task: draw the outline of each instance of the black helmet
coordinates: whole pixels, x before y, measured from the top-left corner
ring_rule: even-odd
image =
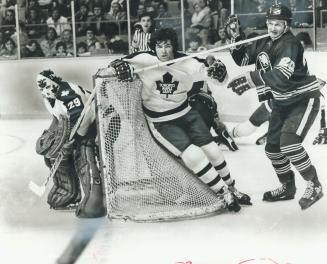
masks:
[[[275,4],[270,7],[266,14],[266,19],[272,19],[285,20],[290,22],[292,19],[292,14],[291,10],[287,7],[283,5],[279,4]]]

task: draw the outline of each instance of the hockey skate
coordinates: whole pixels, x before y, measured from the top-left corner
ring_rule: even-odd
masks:
[[[265,132],[265,134],[258,138],[255,143],[257,144],[255,145],[262,145],[266,143],[267,132],[266,134]]]
[[[282,182],[282,186],[274,190],[270,191],[264,193],[263,197],[263,201],[273,202],[278,201],[289,200],[294,199],[294,196],[296,192],[295,182],[294,180],[283,183]]]
[[[242,209],[241,208],[234,194],[227,189],[227,187],[223,187],[222,193],[221,195],[223,196],[223,200],[225,204],[225,209],[226,207],[229,211],[238,212]]]
[[[299,201],[300,206],[302,210],[304,210],[308,208],[316,202],[321,198],[323,197],[322,187],[318,179],[316,178],[317,179],[307,181],[307,186],[304,194]]]
[[[318,135],[317,136],[314,140],[313,143],[313,145],[320,144],[327,144],[327,128],[321,128]]]
[[[235,187],[235,180],[233,180],[232,184],[228,186],[229,191],[233,193],[235,198],[236,198],[238,203],[241,205],[252,205],[250,196],[237,190]]]

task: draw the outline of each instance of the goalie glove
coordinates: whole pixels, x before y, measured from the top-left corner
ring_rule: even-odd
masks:
[[[242,33],[240,26],[240,22],[237,16],[238,15],[230,15],[227,19],[225,23],[224,28],[226,34],[228,38],[232,40],[232,42],[234,42],[240,38]]]
[[[60,115],[59,119],[53,118],[52,124],[50,125],[49,129],[45,130],[41,136],[37,141],[36,148],[37,153],[44,156],[49,159],[54,159],[58,156],[60,151],[64,152],[63,158],[66,159],[72,154],[73,146],[73,141],[68,141],[70,136],[71,128],[70,121],[68,117]]]
[[[132,66],[127,62],[120,59],[117,59],[113,61],[108,65],[114,69],[114,73],[116,77],[119,81],[128,82],[132,82],[133,80],[133,74],[134,70]]]
[[[246,91],[252,88],[257,88],[265,86],[265,84],[261,76],[260,71],[254,71],[250,72],[246,72],[245,74],[238,75],[238,76],[234,78],[228,83],[227,88],[232,88],[233,92],[234,92],[239,95],[241,95]]]
[[[227,74],[227,70],[225,64],[221,61],[219,59],[215,59],[212,55],[208,56],[207,56],[206,60],[209,66],[209,67],[207,70],[207,76],[211,78],[220,81],[218,82],[223,82],[225,79]]]
[[[313,143],[313,145],[320,144],[327,144],[327,128],[321,128],[318,135],[317,136],[314,140]]]

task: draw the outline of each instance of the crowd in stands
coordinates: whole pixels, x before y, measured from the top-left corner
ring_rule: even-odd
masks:
[[[128,44],[127,0],[74,0],[74,11],[70,0],[0,0],[0,57],[7,59],[18,59],[18,52],[22,58],[41,57],[58,57],[89,56],[95,54],[102,54],[124,53],[147,50],[145,43],[150,37],[152,32],[159,28],[174,27],[181,36],[182,32],[182,23],[185,28],[185,35],[186,51],[195,52],[205,49],[228,44],[223,28],[224,23],[231,10],[231,0],[183,0],[184,11],[183,16],[183,23],[181,19],[182,0],[129,0],[131,28],[131,43],[130,48]],[[271,0],[236,0],[234,8],[235,13],[239,14],[242,25],[256,29],[265,29],[265,12],[271,4]],[[279,0],[284,4],[288,6],[294,11],[312,11],[312,0]],[[293,26],[308,27],[312,26],[312,12],[295,12]],[[327,9],[327,0],[317,0],[317,9]],[[18,5],[18,17],[19,31],[16,30],[16,18],[15,5]],[[74,38],[76,42],[76,49],[74,43]]]

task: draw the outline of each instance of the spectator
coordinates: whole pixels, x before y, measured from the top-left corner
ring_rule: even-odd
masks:
[[[1,32],[3,33],[3,37],[5,38],[9,38],[14,33],[16,29],[15,24],[15,14],[14,10],[10,9],[7,9],[3,18],[2,23]]]
[[[72,38],[72,34],[71,30],[67,29],[63,31],[61,35],[61,41],[65,43],[66,47],[66,49],[67,53],[72,54],[74,54],[74,47]]]
[[[38,0],[38,3],[41,9],[46,10],[50,10],[54,8],[55,4],[53,1],[54,0]]]
[[[202,42],[201,38],[197,35],[191,35],[190,38],[189,45],[189,49],[186,51],[189,53],[193,53],[200,52],[206,50],[206,47],[202,46]]]
[[[14,7],[16,4],[16,0],[3,0],[2,7],[5,9],[14,9]]]
[[[111,30],[111,28],[115,29],[115,27],[118,23],[121,31],[127,31],[127,15],[125,11],[123,11],[121,6],[118,1],[114,0],[115,1],[112,1],[110,10],[106,15],[106,19],[110,21],[113,21],[108,23],[108,30],[112,31]],[[116,23],[111,23],[114,22]]]
[[[202,44],[207,46],[208,42],[208,34],[209,30],[211,27],[212,20],[211,19],[211,11],[210,9],[207,5],[206,0],[194,0],[193,4],[194,12],[192,16],[192,20],[191,28],[189,31],[189,33],[197,34],[202,40]]]
[[[85,42],[87,46],[87,51],[91,52],[97,49],[101,49],[102,47],[101,43],[100,42],[96,37],[95,35],[92,27],[88,27],[86,30],[86,33],[85,40],[82,41]]]
[[[116,21],[120,21],[127,20],[127,16],[126,11],[123,11],[121,6],[118,1],[114,0],[113,0],[111,4],[110,10],[107,14],[106,17],[106,19]]]
[[[146,9],[144,4],[140,3],[139,3],[137,7],[136,17],[137,16],[138,17],[147,11],[146,10]]]
[[[27,0],[26,12],[28,12],[28,10],[33,8],[38,10],[39,12],[41,8],[40,7],[38,0],[29,0],[28,2]]]
[[[184,24],[185,28],[187,28],[191,27],[192,21],[192,14],[189,10],[189,4],[187,0],[183,0],[184,2],[183,1],[184,11]],[[181,2],[179,2],[178,5],[178,9],[181,10]]]
[[[139,18],[139,22],[135,24],[135,30],[130,48],[132,53],[142,51],[150,51],[149,43],[152,32],[153,34],[154,28],[154,22],[152,17],[151,14],[147,13],[143,13]]]
[[[67,53],[66,44],[64,42],[60,41],[56,44],[56,52],[55,56],[58,57],[70,57],[74,55],[72,54],[68,52]]]
[[[7,38],[3,43],[1,46],[0,52],[0,56],[7,59],[17,59],[17,47],[15,43],[11,38]]]
[[[51,27],[55,29],[58,36],[66,29],[71,29],[71,27],[69,23],[67,18],[63,16],[59,13],[59,9],[55,8],[52,11],[51,17],[48,18],[46,22],[49,28],[50,27]]]
[[[71,17],[71,0],[57,0],[55,1],[56,3],[56,7],[59,11],[60,15],[61,14],[65,17]]]
[[[77,44],[77,56],[80,57],[90,56],[90,52],[88,52],[87,44],[85,42],[81,42]]]
[[[108,30],[106,19],[105,19],[102,7],[101,5],[95,5],[93,8],[93,16],[91,16],[89,20],[90,22],[90,24],[89,24],[93,29],[93,33],[97,36],[102,36],[107,35],[107,34],[110,29],[110,32],[109,33],[114,35],[118,34],[118,27],[114,22],[115,27],[113,27]]]
[[[213,44],[215,45],[213,46],[220,47],[218,46],[223,46],[229,44],[230,44],[230,43],[229,39],[228,39],[224,28],[220,28],[218,32],[219,40]]]
[[[44,33],[45,35],[45,25],[44,27],[45,20],[42,18],[41,17],[39,13],[39,10],[35,8],[30,8],[27,13],[26,20],[26,31],[29,38],[34,39],[40,38]]]
[[[55,55],[56,53],[56,44],[59,42],[58,37],[58,36],[55,29],[51,27],[47,30],[46,38],[45,39],[41,41],[40,46],[41,44],[41,48],[46,57],[51,57]]]
[[[22,46],[22,47],[26,45],[29,39],[29,38],[26,32],[25,28],[25,24],[23,22],[19,21],[19,38],[20,46]],[[15,43],[18,47],[17,40],[17,31],[15,31],[10,37]]]
[[[23,57],[43,57],[45,56],[42,50],[38,41],[36,40],[30,40],[28,44],[28,45],[25,46],[23,50]]]
[[[79,11],[76,12],[75,17],[75,23],[76,35],[79,36],[84,36],[86,32],[86,27],[87,29],[88,25],[91,15],[89,12],[89,9],[87,5],[86,4],[82,4],[80,7]]]
[[[92,2],[93,8],[96,6],[101,6],[103,13],[105,13],[109,12],[111,6],[111,2],[114,0],[93,0]]]
[[[168,12],[168,4],[165,2],[159,2],[158,7],[157,6],[158,13],[156,17],[155,18],[157,27],[160,28],[174,27],[175,21],[170,20],[169,18],[173,16]]]

